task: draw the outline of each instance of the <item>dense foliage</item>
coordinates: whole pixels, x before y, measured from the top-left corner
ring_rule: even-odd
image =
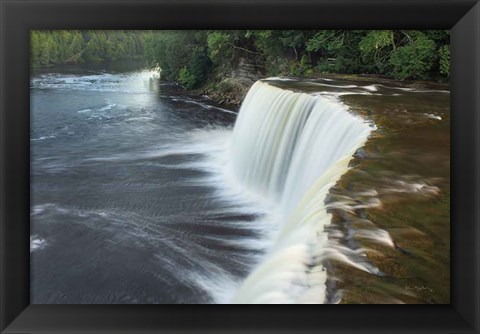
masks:
[[[328,72],[352,74],[369,74],[382,75],[402,80],[409,79],[439,80],[446,81],[450,74],[449,32],[442,30],[417,31],[413,30],[238,30],[212,31],[193,31],[33,31],[31,35],[31,61],[34,66],[125,59],[143,56],[153,66],[159,66],[162,71],[162,79],[177,81],[190,89],[199,87],[209,82],[230,76],[241,66],[250,65],[249,69],[269,76],[305,76]]]
[[[138,57],[143,55],[144,47],[144,37],[142,32],[128,31],[106,31],[98,30],[92,31],[68,30],[57,30],[53,31],[49,30],[35,30],[31,32],[31,64],[34,66],[47,66],[57,64],[72,64],[97,61],[111,61]]]
[[[165,31],[151,32],[146,39],[146,56],[151,64],[161,66],[164,79],[178,81],[190,88],[198,87],[208,80],[210,72],[224,76],[236,69],[242,62],[252,64],[266,75],[301,76],[329,72],[353,74],[369,74],[382,75],[402,80],[409,79],[441,80],[446,82],[450,74],[449,32],[442,30],[421,31],[403,30],[322,30],[318,31],[286,30],[228,30],[224,31]]]

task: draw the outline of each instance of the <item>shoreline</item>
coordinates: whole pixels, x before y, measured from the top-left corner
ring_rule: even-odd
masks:
[[[348,74],[323,73],[319,74],[315,74],[303,77],[294,77],[284,76],[287,78],[302,80],[316,80],[329,79],[338,81],[342,81],[346,83],[357,82],[367,82],[373,84],[382,84],[394,87],[423,89],[442,90],[450,90],[450,84],[433,81],[421,81],[405,80],[403,81],[381,76],[369,74]],[[203,95],[207,96],[217,103],[226,106],[232,106],[239,107],[251,86],[256,82],[250,79],[242,78],[227,77],[219,82],[210,82],[200,88],[191,90],[184,89],[194,94]],[[257,78],[260,80],[268,78],[267,76]]]
[[[264,75],[259,75],[255,72],[248,76],[228,76],[222,77],[220,81],[216,80],[207,81],[203,86],[193,89],[187,89],[177,81],[173,81],[180,87],[187,92],[201,96],[206,95],[215,102],[223,106],[238,108],[241,104],[251,86],[258,80],[265,79],[272,76]],[[390,77],[373,74],[353,74],[331,73],[317,73],[313,73],[302,77],[284,76],[281,77],[299,80],[319,80],[328,79],[349,82],[366,82],[374,84],[382,84],[395,87],[441,90],[450,90],[450,84],[445,82],[414,80],[397,80]],[[142,61],[141,58],[130,58],[121,60],[90,62],[71,64],[54,64],[43,66],[30,66],[31,73],[41,72],[49,72],[50,69],[61,69],[65,70],[82,68],[88,66],[93,66],[93,68],[98,68],[102,66],[111,67],[120,64],[125,64],[136,63],[137,65]],[[146,69],[150,67],[142,66]],[[161,82],[165,82],[160,79]]]

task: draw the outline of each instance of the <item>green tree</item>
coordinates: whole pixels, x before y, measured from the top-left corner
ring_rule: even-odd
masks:
[[[423,33],[417,33],[413,41],[407,45],[397,48],[392,54],[390,58],[390,63],[393,67],[392,73],[394,77],[401,80],[408,79],[427,79],[434,64],[435,54],[435,45],[434,41],[428,38]]]
[[[194,78],[186,66],[185,66],[179,70],[178,81],[184,86],[188,89],[189,89],[193,88],[194,84],[193,85],[194,79]]]
[[[213,31],[207,35],[208,55],[213,64],[214,64],[218,67],[230,67],[233,59],[234,51],[232,46],[234,42],[234,38],[232,34],[227,32],[217,31]]]
[[[76,63],[87,61],[95,61],[114,60],[132,58],[143,55],[144,47],[145,32],[130,31],[91,31],[69,30],[35,30],[31,32],[31,62],[33,66],[46,66],[54,64]]]
[[[377,30],[371,31],[359,42],[359,48],[362,55],[362,60],[380,73],[387,73],[390,69],[389,59],[392,53],[396,50],[397,46],[395,42],[395,34],[393,30]]]
[[[440,73],[448,77],[450,76],[450,49],[449,45],[444,45],[439,49],[440,57]]]

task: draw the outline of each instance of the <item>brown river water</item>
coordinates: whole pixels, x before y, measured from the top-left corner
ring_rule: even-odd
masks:
[[[380,269],[382,275],[375,276],[338,263],[329,263],[330,286],[342,303],[423,303],[444,304],[450,302],[450,96],[448,90],[432,89],[428,87],[388,85],[353,81],[338,80],[303,83],[282,82],[278,85],[315,94],[335,95],[355,113],[374,122],[377,128],[371,135],[363,148],[359,149],[350,164],[351,168],[330,191],[329,203],[333,216],[330,237],[354,249],[365,248],[368,260]]]

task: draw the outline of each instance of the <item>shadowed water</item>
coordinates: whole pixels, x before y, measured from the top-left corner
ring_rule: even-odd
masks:
[[[86,72],[74,69],[67,73],[47,73],[34,76],[31,83],[31,111],[32,211],[31,227],[32,303],[175,303],[222,302],[240,279],[244,277],[264,248],[261,227],[250,223],[262,210],[247,208],[231,189],[227,195],[218,179],[225,148],[235,116],[234,112],[214,105],[209,99],[187,96],[175,85],[158,85],[158,74],[152,71],[114,72]]]

